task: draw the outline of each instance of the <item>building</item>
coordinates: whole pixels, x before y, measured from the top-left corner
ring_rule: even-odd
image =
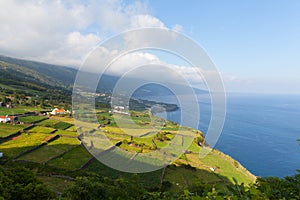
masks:
[[[108,113],[115,113],[127,115],[130,115],[130,113],[126,111],[124,106],[114,106],[114,109]]]
[[[11,121],[11,116],[10,118],[7,114],[6,116],[0,116],[0,123],[6,123]]]
[[[125,107],[123,106],[114,106],[114,110],[120,111],[124,111],[125,109]]]
[[[68,114],[71,112],[67,110],[67,111],[64,109],[60,109],[56,108],[49,113],[52,115],[57,115]]]

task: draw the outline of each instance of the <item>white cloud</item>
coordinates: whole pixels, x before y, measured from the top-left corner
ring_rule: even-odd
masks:
[[[134,52],[122,56],[106,69],[106,73],[118,76],[123,76],[151,81],[158,81],[168,83],[176,83],[184,85],[189,84],[194,87],[201,88],[206,88],[204,80],[209,78],[214,79],[218,74],[215,72],[189,66],[180,66],[175,64],[171,64],[162,60],[154,54],[146,52]],[[98,64],[99,67],[102,64]],[[186,82],[182,81],[185,80]]]
[[[148,15],[136,15],[131,18],[131,26],[132,28],[149,27],[154,27],[165,28],[165,25],[158,19],[152,16]]]
[[[119,32],[134,28],[149,27],[165,27],[162,21],[151,15],[147,4],[137,1],[130,4],[126,4],[121,0],[116,0],[64,1],[38,1],[30,0],[26,1],[16,0],[0,0],[0,21],[1,25],[0,40],[0,54],[23,58],[67,65],[79,66],[86,54],[104,38]]]

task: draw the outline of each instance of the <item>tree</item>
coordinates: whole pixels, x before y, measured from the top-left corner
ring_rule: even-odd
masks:
[[[0,166],[0,199],[2,198],[8,200],[18,199],[27,200],[51,199],[55,198],[55,194],[51,191],[44,185],[42,183],[38,182],[33,172],[23,167],[16,167],[4,168]]]

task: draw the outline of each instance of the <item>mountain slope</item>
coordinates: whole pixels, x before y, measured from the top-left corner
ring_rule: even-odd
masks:
[[[39,85],[39,83],[42,83],[44,87],[56,87],[71,90],[77,74],[78,70],[70,67],[55,65],[39,62],[20,59],[13,58],[0,55],[0,67],[1,75],[0,84],[11,83],[13,82],[15,84],[20,82],[26,85]],[[151,84],[149,85],[143,86],[143,89],[139,90],[134,94],[136,98],[140,97],[151,96],[158,95],[156,96],[171,95],[173,94],[163,86],[155,84]],[[97,87],[97,91],[102,92],[112,92],[117,81],[121,78],[113,75],[104,74],[101,78]],[[170,84],[175,88],[179,89],[182,93],[186,93],[186,86],[182,86],[174,84]],[[201,94],[208,92],[203,90],[193,88],[196,94]],[[139,81],[139,78],[129,78],[127,83]],[[86,72],[86,77],[92,77],[97,75],[93,73]]]
[[[25,71],[27,69],[33,71],[38,74],[48,78],[49,83],[53,84],[54,81],[56,85],[57,84],[62,83],[66,85],[72,85],[74,81],[76,76],[77,70],[75,69],[63,66],[53,65],[40,62],[12,58],[0,55],[0,61],[2,61],[10,64],[14,64],[14,65],[23,67]]]

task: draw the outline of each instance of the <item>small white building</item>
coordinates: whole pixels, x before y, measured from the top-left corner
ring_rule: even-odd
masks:
[[[8,117],[8,115],[4,116],[0,116],[0,123],[6,123],[11,121],[11,119],[12,118]]]
[[[0,158],[3,157],[3,153],[1,151],[0,154]]]
[[[126,111],[124,106],[114,106],[114,109],[108,113],[115,113],[127,115],[130,115],[129,112]]]
[[[114,110],[122,111],[126,108],[124,106],[114,106]]]

